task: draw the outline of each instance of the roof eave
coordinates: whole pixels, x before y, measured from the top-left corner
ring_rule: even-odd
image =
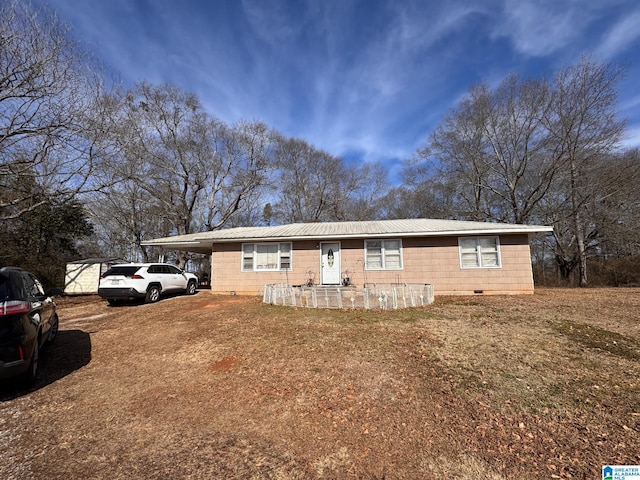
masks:
[[[404,232],[400,233],[396,232],[368,234],[363,233],[355,234],[335,234],[304,236],[283,236],[261,237],[243,237],[223,239],[203,239],[201,240],[215,243],[256,242],[260,241],[277,240],[297,241],[300,240],[333,240],[350,239],[373,238],[421,237],[477,235],[520,234],[548,233],[554,230],[551,226],[547,229],[535,228],[529,229],[507,230],[494,229],[472,230],[461,230],[434,232]]]
[[[216,243],[259,242],[270,241],[299,241],[336,240],[370,238],[424,237],[459,236],[486,235],[527,234],[548,233],[553,231],[553,227],[547,226],[531,226],[515,229],[508,229],[492,228],[472,230],[452,230],[433,232],[402,232],[345,234],[310,235],[262,237],[258,236],[214,239],[208,238],[197,238],[190,241],[164,240],[140,242],[144,246],[156,246],[166,248],[182,249],[189,246],[198,247],[210,246]]]

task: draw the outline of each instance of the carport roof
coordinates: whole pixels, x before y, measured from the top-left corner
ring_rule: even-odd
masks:
[[[218,243],[268,241],[313,240],[334,240],[354,238],[426,237],[430,236],[512,234],[529,234],[551,232],[554,228],[547,226],[432,219],[402,219],[396,220],[335,222],[301,223],[263,227],[241,227],[160,238],[142,242],[146,246],[156,246],[165,248],[198,252],[210,252],[212,245]]]

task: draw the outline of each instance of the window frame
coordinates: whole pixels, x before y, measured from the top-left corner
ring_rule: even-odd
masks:
[[[497,235],[488,235],[484,236],[480,236],[458,237],[459,256],[460,268],[465,270],[482,269],[498,269],[502,268],[500,237]],[[483,258],[482,240],[488,240],[490,239],[495,240],[495,255],[496,265],[485,265]],[[468,252],[463,252],[463,248],[469,248],[467,247],[463,247],[463,242],[475,241],[475,256],[476,260],[474,265],[466,265],[463,259],[464,253],[470,253]],[[492,250],[486,253],[494,254]]]
[[[392,239],[375,239],[365,240],[364,243],[365,270],[372,271],[399,271],[404,269],[403,252],[402,239],[398,238],[394,238]],[[380,244],[380,267],[374,267],[370,265],[369,256],[369,252],[371,248],[369,244],[375,242]],[[398,256],[398,266],[388,266],[388,258]],[[392,242],[398,245],[397,249],[389,249],[389,251],[393,253],[387,253],[388,247],[385,246],[385,243],[392,243]]]
[[[292,271],[293,251],[292,242],[249,242],[247,243],[242,243],[240,264],[242,272],[267,272],[288,271]],[[258,246],[269,247],[277,246],[277,266],[274,268],[257,268],[258,264]],[[251,260],[251,268],[248,268],[248,261]],[[269,252],[261,252],[264,254],[269,255]],[[283,244],[289,247],[283,249]],[[283,265],[289,265],[284,268]]]
[[[177,267],[173,265],[168,265],[167,268],[167,272],[165,272],[169,274],[180,275],[184,272]]]
[[[23,272],[23,283],[27,297],[31,299],[37,299],[45,297],[45,293],[42,285],[38,279],[29,272]]]

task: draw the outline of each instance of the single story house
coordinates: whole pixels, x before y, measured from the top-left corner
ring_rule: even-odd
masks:
[[[532,294],[534,289],[529,242],[529,235],[553,231],[552,227],[544,226],[429,219],[403,219],[399,220],[305,223],[263,227],[242,227],[162,238],[146,241],[142,245],[211,254],[211,289],[213,293],[259,294],[267,284],[303,285],[308,284],[323,286],[348,284],[361,288],[366,285],[409,283],[434,285],[436,295],[471,294]]]
[[[66,268],[64,293],[68,295],[97,294],[100,277],[104,273],[113,265],[119,263],[123,263],[123,261],[117,258],[91,258],[80,260],[67,263]]]

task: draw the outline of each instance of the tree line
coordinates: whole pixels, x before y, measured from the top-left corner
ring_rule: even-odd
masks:
[[[428,217],[554,225],[553,236],[535,238],[532,249],[537,281],[591,284],[587,263],[599,283],[623,285],[640,282],[640,245],[635,237],[640,222],[639,151],[619,149],[626,128],[616,109],[617,87],[624,70],[586,58],[548,78],[526,79],[511,74],[496,87],[475,84],[431,134],[427,143],[402,164],[400,185],[389,184],[387,168],[381,163],[350,164],[300,138],[290,138],[256,119],[227,124],[205,110],[196,95],[171,84],[154,85],[143,80],[128,88],[107,81],[98,63],[74,41],[67,26],[50,11],[13,0],[0,6],[0,218],[1,264],[17,264],[38,272],[49,284],[61,284],[65,262],[84,257],[117,257],[128,260],[154,260],[160,252],[139,245],[147,239],[240,226],[309,222]]]
[[[578,64],[560,69],[551,78],[523,79],[514,74],[507,77],[495,89],[483,84],[471,87],[467,95],[445,118],[431,135],[428,145],[419,150],[405,170],[405,183],[398,192],[401,197],[417,195],[416,202],[424,208],[415,214],[426,215],[434,211],[441,216],[482,220],[553,225],[553,238],[536,251],[539,267],[550,257],[561,278],[567,281],[576,273],[579,286],[588,285],[587,259],[591,257],[608,258],[637,256],[639,244],[631,235],[639,227],[640,185],[638,150],[622,151],[619,146],[625,132],[625,123],[617,117],[617,86],[624,70],[583,58]]]

